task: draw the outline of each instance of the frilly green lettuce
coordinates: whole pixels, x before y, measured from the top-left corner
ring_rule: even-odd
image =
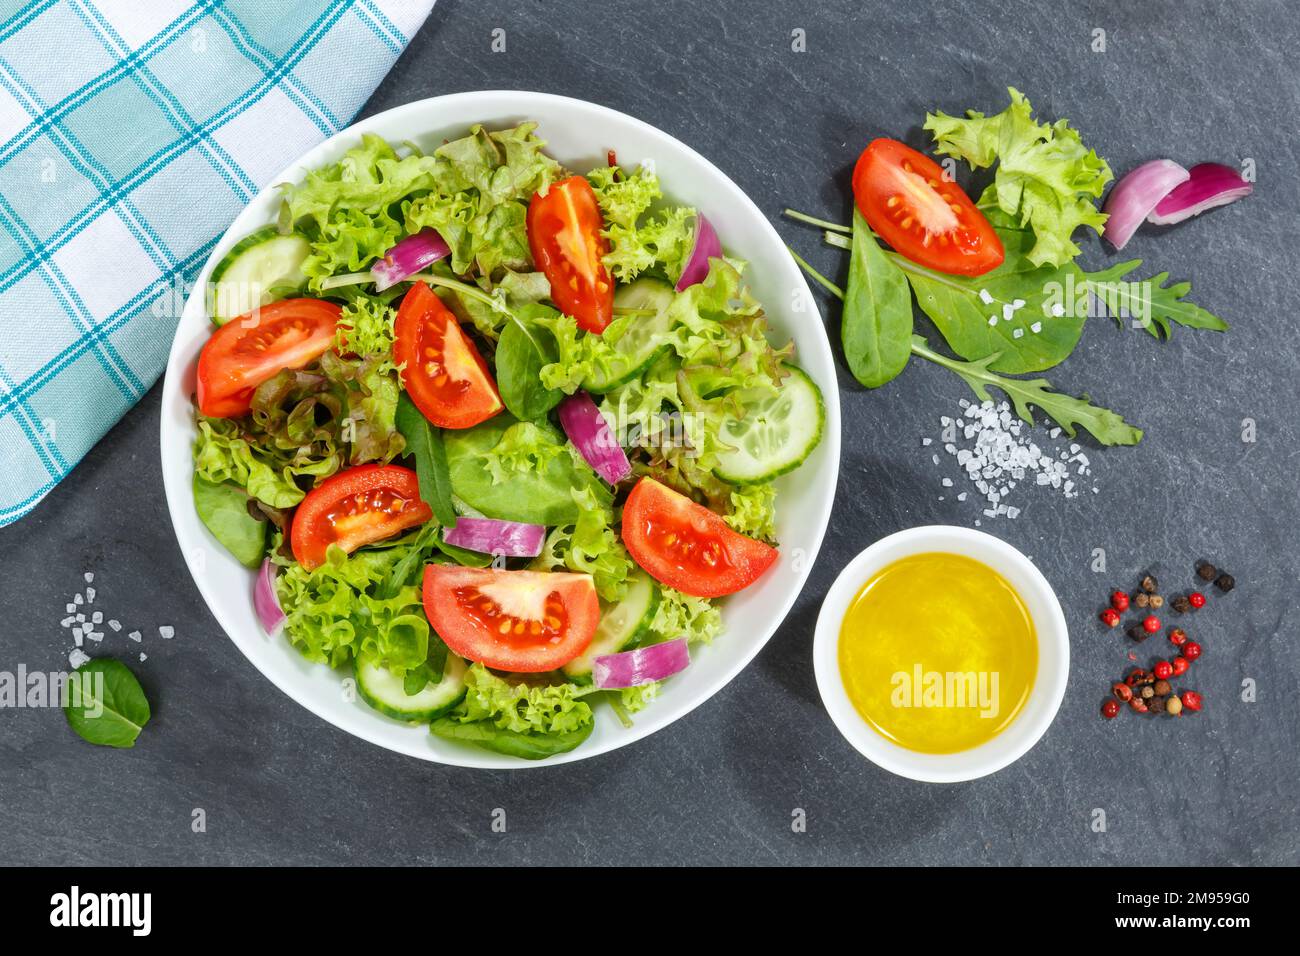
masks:
[[[401,544],[379,549],[364,549],[347,556],[339,547],[330,546],[325,563],[310,572],[295,562],[284,567],[276,581],[277,596],[286,616],[285,632],[295,647],[307,658],[339,668],[363,652],[399,676],[426,662],[431,630],[423,612],[421,587],[410,583],[394,589],[393,596],[381,596],[393,567],[407,555],[411,545]]]
[[[554,528],[548,536],[541,555],[532,562],[534,569],[547,571],[562,568],[579,573],[591,574],[600,598],[611,602],[620,600],[626,592],[626,580],[634,569],[634,565],[618,534],[612,528],[614,516],[609,502],[598,499],[590,488],[573,489],[572,495],[580,511],[576,522]]]
[[[775,544],[775,490],[770,482],[744,486],[731,491],[729,496],[731,512],[723,517],[729,526],[740,533]]]
[[[1114,175],[1105,161],[1083,144],[1078,133],[1063,119],[1051,125],[1036,123],[1028,100],[1014,88],[1009,88],[1011,105],[1001,113],[989,117],[971,110],[964,119],[939,112],[928,114],[924,127],[934,135],[936,151],[968,162],[972,168],[986,168],[998,162],[994,180],[980,198],[978,205],[986,211],[999,211],[1006,218],[994,217],[995,223],[1032,228],[1037,242],[1027,256],[1034,265],[1062,265],[1072,260],[1081,250],[1070,238],[1077,227],[1086,225],[1099,233],[1107,218],[1094,204]]]
[[[590,706],[580,698],[591,691],[569,683],[541,684],[518,681],[512,682],[497,676],[479,663],[474,663],[465,674],[467,696],[453,716],[462,723],[485,721],[502,730],[518,733],[547,734],[564,734],[581,730],[593,722],[594,716]]]
[[[317,290],[321,279],[339,272],[354,272],[370,266],[403,236],[433,226],[452,249],[452,268],[460,275],[474,270],[488,277],[501,268],[521,270],[531,267],[525,220],[528,201],[536,190],[547,187],[560,167],[542,152],[544,142],[532,134],[536,124],[526,123],[511,129],[491,133],[476,125],[467,137],[445,144],[428,156],[415,150],[402,157],[383,139],[368,133],[335,164],[309,173],[302,183],[285,187],[286,219],[307,236],[312,252],[302,267]]]
[[[694,241],[695,210],[685,207],[675,207],[647,216],[652,205],[663,196],[657,176],[644,165],[629,173],[617,166],[604,166],[592,170],[587,177],[592,186],[606,223],[604,234],[610,242],[610,251],[602,260],[615,279],[625,283],[645,271],[658,268],[674,283],[680,277]]]
[[[660,603],[650,626],[651,633],[660,641],[685,637],[689,643],[710,643],[723,629],[721,610],[707,599],[692,596],[662,585]]]

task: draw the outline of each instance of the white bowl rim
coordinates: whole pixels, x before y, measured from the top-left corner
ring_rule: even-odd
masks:
[[[882,768],[900,776],[924,782],[951,783],[973,780],[991,774],[1015,762],[1036,744],[1054,720],[1064,696],[1069,671],[1069,638],[1065,619],[1054,591],[1037,566],[1024,554],[1004,540],[980,530],[950,525],[928,525],[909,528],[881,538],[854,557],[838,575],[823,603],[816,626],[813,651],[816,682],[823,701],[839,732],[863,755]],[[924,754],[903,748],[871,728],[854,707],[845,688],[838,661],[841,626],[850,601],[876,572],[902,558],[931,551],[960,554],[982,561],[1011,582],[1031,610],[1039,643],[1039,668],[1029,702],[1011,724],[992,739],[976,747],[950,754]]]
[[[782,277],[808,304],[817,329],[799,346],[800,355],[807,355],[810,343],[820,365],[830,373],[824,382],[825,427],[819,452],[824,466],[808,484],[818,509],[816,525],[770,614],[764,632],[744,650],[732,653],[729,664],[690,699],[673,707],[661,699],[637,715],[635,725],[610,743],[587,742],[572,751],[534,762],[460,745],[443,750],[409,743],[410,738],[391,732],[396,723],[371,710],[373,726],[344,721],[312,701],[300,698],[260,662],[251,642],[267,640],[262,634],[244,634],[225,610],[226,600],[205,580],[200,563],[187,557],[187,565],[205,603],[227,636],[263,675],[296,702],[339,729],[390,750],[436,763],[479,769],[527,769],[561,765],[593,757],[636,742],[680,719],[717,694],[750,663],[781,625],[806,584],[826,533],[836,490],[840,458],[840,412],[835,363],[828,337],[804,275],[787,255]],[[465,128],[476,122],[495,123],[489,114],[506,99],[511,103],[510,113],[526,116],[543,104],[587,114],[596,130],[602,121],[623,123],[701,166],[710,178],[710,188],[719,190],[754,219],[755,230],[734,247],[738,253],[766,242],[784,251],[785,244],[764,213],[734,181],[704,156],[670,134],[618,110],[584,100],[548,93],[513,90],[481,90],[447,94],[410,102],[353,123],[296,158],[269,181],[230,224],[198,274],[175,331],[166,367],[160,433],[163,479],[170,518],[183,554],[193,554],[200,542],[190,534],[195,524],[190,474],[180,474],[167,458],[179,440],[190,447],[192,434],[181,435],[168,414],[169,403],[189,397],[183,392],[187,363],[182,333],[193,313],[203,314],[202,293],[211,270],[234,242],[257,225],[243,222],[248,212],[282,183],[300,180],[306,171],[317,167],[372,129],[440,106],[461,112]],[[708,651],[726,651],[725,634]],[[298,654],[280,636],[285,654]]]

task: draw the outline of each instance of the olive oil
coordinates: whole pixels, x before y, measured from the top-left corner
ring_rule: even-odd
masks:
[[[1015,720],[1031,694],[1038,666],[1038,643],[1034,623],[1021,597],[1001,575],[983,563],[964,556],[945,553],[925,553],[904,558],[882,569],[863,586],[850,603],[840,630],[839,661],[843,682],[853,706],[874,730],[902,747],[922,753],[952,753],[976,747],[995,737]]]

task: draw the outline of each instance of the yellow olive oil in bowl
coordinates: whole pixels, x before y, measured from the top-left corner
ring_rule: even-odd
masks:
[[[874,731],[905,749],[928,754],[955,753],[982,745],[1010,726],[1030,698],[1039,664],[1038,634],[1024,600],[1000,574],[980,561],[952,553],[926,552],[902,558],[877,571],[850,601],[840,630],[838,653],[840,674],[851,704]]]

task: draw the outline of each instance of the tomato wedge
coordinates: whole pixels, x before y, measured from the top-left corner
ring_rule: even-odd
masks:
[[[490,418],[504,407],[495,383],[483,359],[454,316],[424,281],[415,283],[403,298],[394,323],[395,341],[393,351],[395,362],[403,364],[402,383],[414,403],[431,422],[443,428],[464,429]]]
[[[586,650],[599,624],[599,603],[591,575],[560,572],[516,571],[429,564],[423,579],[423,601],[427,617],[436,632],[455,654],[495,669],[524,673],[544,672],[561,667]]]
[[[777,560],[776,548],[733,531],[720,516],[651,478],[644,477],[634,487],[625,504],[622,519],[622,538],[629,552],[638,565],[660,582],[690,595],[710,598],[735,593],[751,584]]]
[[[333,543],[349,553],[364,545],[384,539],[426,522],[432,517],[431,509],[420,497],[416,472],[402,466],[369,464],[357,466],[340,472],[327,479],[311,491],[296,509],[290,532],[291,545],[295,559],[310,571],[324,563],[328,546]]]
[[[565,313],[572,316],[581,328],[599,335],[612,320],[614,284],[601,259],[610,251],[609,241],[602,235],[604,223],[594,192],[585,177],[573,176],[551,185],[547,193],[534,193],[527,213],[527,233],[534,262],[543,272],[550,283],[552,300]]]
[[[920,265],[948,274],[975,276],[989,272],[1004,261],[1004,248],[992,226],[961,188],[931,159],[897,140],[874,139],[861,154],[854,169],[853,184],[856,205],[868,224],[897,252]]]
[[[282,370],[300,368],[312,362],[332,346],[341,310],[339,304],[311,298],[297,298],[273,302],[228,322],[216,330],[200,352],[197,369],[197,399],[200,412],[207,417],[236,417],[250,411],[253,390]]]

